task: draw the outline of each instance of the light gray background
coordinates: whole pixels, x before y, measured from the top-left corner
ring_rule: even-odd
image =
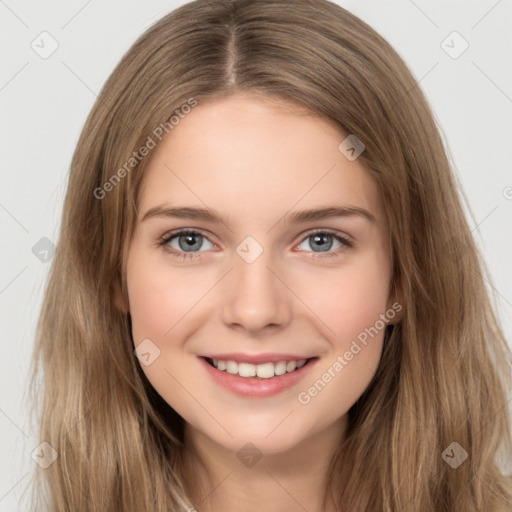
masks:
[[[30,483],[29,476],[35,465],[30,455],[37,445],[35,426],[28,423],[26,381],[36,321],[41,304],[44,282],[49,266],[33,255],[32,248],[43,236],[56,243],[70,160],[82,126],[99,90],[125,51],[146,28],[182,2],[157,0],[135,1],[28,1],[0,0],[2,64],[0,72],[1,138],[1,167],[0,210],[2,250],[2,264],[0,268],[0,301],[3,337],[0,361],[0,512],[30,510],[23,495]],[[394,0],[385,2],[360,0],[338,2],[371,25],[395,47],[409,65],[426,93],[443,133],[474,215],[469,223],[488,263],[497,299],[497,310],[508,340],[512,340],[512,245],[511,241],[512,201],[512,2],[506,0],[456,1]],[[470,44],[468,50],[454,60],[440,45],[455,30]],[[58,49],[47,59],[41,58],[31,47],[32,42],[49,49],[49,39],[41,43],[42,31],[47,31],[58,43]],[[461,48],[462,41],[451,35],[446,42],[452,53]]]

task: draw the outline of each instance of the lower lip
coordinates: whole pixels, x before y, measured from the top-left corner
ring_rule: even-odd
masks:
[[[280,376],[275,376],[268,379],[256,377],[241,377],[237,375],[230,374],[225,371],[219,370],[210,365],[204,357],[199,357],[202,364],[215,382],[226,389],[240,396],[262,398],[276,395],[283,391],[292,387],[296,384],[307,374],[317,361],[317,358],[310,359],[303,367],[290,373],[286,373]]]

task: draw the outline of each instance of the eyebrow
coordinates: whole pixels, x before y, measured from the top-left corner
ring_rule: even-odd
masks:
[[[339,217],[352,217],[356,216],[361,217],[371,222],[376,222],[375,217],[368,211],[362,208],[354,206],[328,206],[328,207],[313,209],[308,209],[285,214],[282,219],[286,223],[291,224],[322,220]],[[149,219],[157,217],[201,220],[217,224],[222,223],[229,227],[229,221],[223,218],[221,214],[215,210],[208,208],[182,207],[171,207],[164,204],[149,209],[142,218],[141,223]]]

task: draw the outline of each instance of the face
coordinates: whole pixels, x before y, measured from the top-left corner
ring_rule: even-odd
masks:
[[[379,364],[385,325],[395,323],[398,311],[390,294],[391,262],[384,211],[375,185],[358,159],[351,161],[337,148],[347,136],[325,121],[290,104],[270,102],[244,92],[226,98],[204,102],[193,109],[154,150],[139,199],[137,224],[129,249],[126,273],[133,337],[146,376],[162,398],[185,419],[187,426],[223,447],[237,451],[250,440],[263,453],[283,452],[344,422],[347,412],[368,386]]]

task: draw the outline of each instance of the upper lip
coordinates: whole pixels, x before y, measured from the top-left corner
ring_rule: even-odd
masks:
[[[271,362],[273,363],[277,363],[281,361],[299,361],[305,359],[311,359],[311,356],[285,354],[279,353],[267,353],[251,355],[252,354],[230,353],[228,354],[213,354],[202,356],[202,357],[219,360],[231,361],[247,363],[255,365]]]

